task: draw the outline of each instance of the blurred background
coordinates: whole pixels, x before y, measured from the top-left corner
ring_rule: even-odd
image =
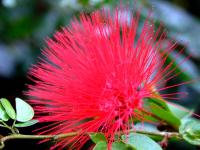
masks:
[[[0,0],[0,97],[5,97],[12,101],[17,97],[25,99],[22,92],[27,90],[26,84],[30,83],[27,77],[28,71],[32,64],[37,62],[37,57],[41,55],[41,51],[45,46],[45,39],[52,36],[55,31],[59,30],[63,27],[68,25],[69,21],[74,17],[79,15],[82,11],[89,13],[94,10],[104,7],[114,7],[120,2],[117,0],[27,0]],[[177,68],[177,72],[186,67],[186,72],[181,74],[174,82],[189,80],[196,80],[200,75],[200,0],[138,0],[136,5],[142,5],[142,18],[144,19],[147,14],[148,10],[153,9],[153,17],[155,20],[155,24],[158,24],[161,20],[168,32],[168,37],[177,40],[179,47],[185,47],[184,51],[177,63],[189,55],[191,56],[191,59]],[[200,114],[200,82],[197,81],[188,85],[183,85],[176,89],[178,91],[185,91],[190,94],[177,102],[193,110],[198,114]],[[12,150],[16,149],[49,149],[48,144],[36,145],[37,141],[24,141],[11,141],[6,144],[6,149]],[[170,143],[168,149],[174,149],[197,150],[198,148],[185,143],[178,144],[174,142],[175,143]],[[34,129],[37,127],[33,126],[21,131],[22,133],[31,134],[32,128]],[[133,1],[127,0],[130,7],[135,7]],[[171,56],[171,60],[175,57]]]

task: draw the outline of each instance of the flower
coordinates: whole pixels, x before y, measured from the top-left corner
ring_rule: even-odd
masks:
[[[58,134],[72,132],[79,132],[75,137],[61,139],[52,148],[62,148],[69,145],[79,149],[87,142],[89,138],[86,134],[89,132],[101,132],[105,134],[107,141],[111,144],[114,140],[114,136],[120,132],[125,135],[134,124],[134,119],[143,121],[144,119],[137,111],[145,111],[144,104],[145,98],[152,97],[157,97],[156,93],[174,86],[161,87],[165,82],[175,77],[174,73],[175,69],[171,69],[172,63],[165,64],[167,57],[176,45],[173,41],[166,41],[166,35],[160,27],[154,32],[154,26],[148,18],[145,21],[142,30],[138,36],[138,23],[140,16],[139,10],[135,15],[131,15],[126,9],[122,16],[121,13],[125,9],[116,9],[113,16],[108,10],[100,10],[93,13],[90,16],[82,14],[79,21],[75,19],[71,22],[70,26],[63,29],[55,34],[53,39],[48,39],[47,42],[48,47],[42,51],[44,56],[38,64],[33,67],[30,74],[33,78],[35,84],[29,86],[28,96],[32,97],[30,101],[35,105],[36,115],[40,122],[47,122],[52,123],[44,128],[40,129],[39,134]],[[177,93],[159,94],[164,98],[172,98]],[[164,46],[164,51],[160,51]]]

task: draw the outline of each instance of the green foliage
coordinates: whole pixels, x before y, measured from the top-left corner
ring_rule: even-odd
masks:
[[[94,150],[105,150],[103,149],[107,150],[107,141],[104,134],[100,133],[91,133],[90,136],[91,140],[96,144],[94,148]],[[112,145],[112,150],[134,150],[136,149],[132,146],[131,146],[128,144],[121,142],[113,142]]]
[[[105,138],[104,134],[98,133],[92,133],[89,135],[91,139],[94,143],[102,142],[100,141],[106,142],[106,138]]]
[[[1,98],[0,101],[7,114],[11,119],[15,119],[16,118],[16,114],[14,109],[11,104],[7,99],[3,98]]]
[[[174,114],[169,111],[163,109],[155,104],[151,103],[153,104],[150,104],[152,113],[158,117],[172,126],[177,129],[179,126],[181,122],[180,121]]]
[[[0,126],[8,129],[13,133],[18,133],[17,127],[21,127],[19,128],[31,126],[37,123],[39,121],[37,120],[30,120],[32,119],[34,115],[34,111],[32,107],[26,102],[23,100],[19,98],[17,98],[15,99],[16,105],[16,112],[10,102],[6,99],[5,98],[1,98],[0,101]],[[12,125],[8,125],[11,123],[7,121],[10,119],[12,119],[13,122]]]
[[[196,119],[188,117],[187,117],[183,119],[182,122],[181,127],[180,125],[179,131],[183,138],[185,140],[191,144],[193,145],[197,145],[200,146],[200,121]]]
[[[97,143],[93,149],[94,150],[107,150],[107,143],[103,141],[101,141]]]
[[[8,121],[9,119],[9,117],[6,112],[4,108],[0,102],[0,119],[2,119],[4,121]]]
[[[147,136],[142,134],[134,133],[130,133],[127,139],[127,143],[134,147],[135,147],[136,150],[162,150],[162,148],[153,140]],[[123,138],[126,142],[126,136],[122,136],[122,140]]]
[[[39,122],[37,121],[39,120],[30,120],[25,122],[19,123],[15,123],[15,125],[13,126],[18,127],[26,127],[31,126]]]
[[[156,116],[158,117],[162,120],[166,122],[170,125],[174,127],[176,129],[178,129],[181,123],[180,119],[171,111],[166,102],[160,99],[153,98],[149,98],[148,100],[148,104],[152,113]]]
[[[172,127],[174,127],[174,131],[179,132],[181,137],[177,137],[173,139],[177,139],[176,140],[182,137],[182,138],[188,142],[193,145],[200,145],[200,122],[197,120],[191,117],[191,113],[185,108],[177,104],[169,103],[166,102],[161,99],[150,98],[146,100],[146,106],[150,107],[150,110],[153,115],[157,120],[158,118],[157,122],[161,121],[166,123]],[[160,150],[162,149],[159,144],[154,141],[161,141],[164,137],[158,134],[162,131],[159,131],[154,124],[146,124],[137,123],[135,126],[136,131],[138,131],[145,134],[134,133],[136,132],[132,131],[128,136],[127,138],[124,134],[122,137],[123,142],[119,142],[117,141],[113,142],[112,146],[112,150],[119,150],[117,149],[127,150],[131,149],[132,150]],[[105,136],[101,133],[94,133],[90,134],[90,136],[91,140],[96,144],[94,150],[102,149],[106,149],[108,144],[107,143]],[[150,134],[153,133],[155,134]]]
[[[172,103],[167,103],[169,109],[177,118],[181,119],[185,117],[186,116],[190,115],[191,113],[191,112],[182,106]]]
[[[121,142],[116,141],[118,142],[113,142],[112,145],[112,150],[137,150],[135,147],[127,143]],[[107,142],[103,141],[99,141],[99,143],[98,141],[93,149],[94,150],[107,150],[108,149],[108,145]]]
[[[127,143],[121,142],[114,142],[112,145],[112,150],[136,150],[138,149],[134,147],[134,146]]]
[[[19,98],[17,98],[15,99],[16,103],[16,115],[17,113],[16,119],[17,121],[24,122],[28,121],[32,119],[34,115],[34,111],[32,107],[27,103],[21,99]]]

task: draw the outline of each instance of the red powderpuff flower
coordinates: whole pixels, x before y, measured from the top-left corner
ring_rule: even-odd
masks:
[[[166,87],[162,87],[163,84],[177,75],[171,67],[173,62],[167,65],[165,62],[169,54],[174,48],[176,44],[166,39],[166,34],[161,31],[161,27],[154,31],[154,25],[147,19],[144,24],[139,36],[137,36],[138,24],[140,14],[131,15],[130,10],[120,9],[116,9],[113,16],[109,11],[97,11],[88,16],[82,14],[79,21],[75,19],[71,22],[70,26],[55,34],[53,39],[47,39],[48,48],[44,49],[43,54],[46,58],[42,58],[40,63],[33,67],[30,74],[34,77],[35,84],[30,86],[28,94],[31,98],[31,101],[35,106],[36,115],[40,122],[50,122],[51,124],[40,130],[39,134],[60,134],[75,131],[79,132],[75,137],[61,139],[51,148],[62,148],[68,145],[79,149],[90,139],[85,133],[92,132],[100,132],[105,134],[105,135],[110,146],[114,140],[114,136],[119,133],[126,134],[129,129],[134,125],[133,119],[144,121],[141,115],[136,112],[140,111],[144,111],[145,107],[143,106],[144,98],[152,97],[156,97],[155,92],[159,92],[178,85],[174,85]],[[160,95],[164,98],[172,98],[176,93]],[[164,47],[163,51],[159,51]]]

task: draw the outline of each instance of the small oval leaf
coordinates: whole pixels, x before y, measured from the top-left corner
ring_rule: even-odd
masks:
[[[148,137],[148,136],[136,133],[130,133],[128,137],[128,140],[126,140],[126,137],[125,135],[122,136],[122,140],[123,138],[125,142],[126,141],[126,143],[131,145],[132,146],[136,148],[136,150],[162,150],[162,149],[159,144],[158,145],[155,141]]]
[[[94,143],[97,143],[101,141],[105,141],[106,143],[106,139],[104,135],[105,134],[97,133],[92,133],[89,135],[91,139]]]
[[[170,125],[172,126],[176,129],[178,129],[181,123],[181,120],[173,114],[165,101],[161,99],[150,98],[149,100],[148,98],[147,104],[149,105],[150,109],[153,114],[166,122]]]
[[[128,144],[121,142],[114,142],[112,145],[112,150],[138,150],[136,148]]]
[[[97,143],[93,149],[94,150],[107,150],[107,143],[103,141],[101,141]]]
[[[0,104],[0,119],[4,121],[8,121],[9,119],[9,117],[6,112],[1,103]]]
[[[167,103],[168,106],[170,110],[177,118],[181,119],[189,115],[192,115],[192,113],[188,110],[182,106],[174,103],[169,102],[171,103]]]
[[[21,123],[17,123],[13,126],[18,127],[26,127],[31,126],[39,122],[37,121],[39,120],[32,120],[25,122]]]
[[[21,99],[19,98],[17,98],[15,99],[16,103],[16,111],[17,115],[16,120],[22,122],[26,122],[32,119],[34,115],[34,111],[32,107],[27,103]]]
[[[195,145],[200,146],[200,121],[196,119],[189,117],[185,117],[187,118],[182,119],[182,123],[179,129],[179,133],[182,135],[183,139],[193,145]]]
[[[14,109],[10,103],[6,98],[1,98],[0,101],[7,114],[11,119],[15,119],[16,118],[16,114]]]

